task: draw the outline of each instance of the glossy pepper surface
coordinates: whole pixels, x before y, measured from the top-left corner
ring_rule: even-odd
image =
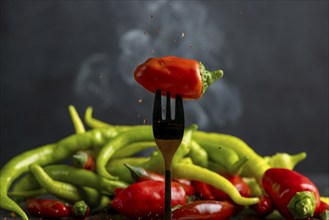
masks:
[[[211,72],[206,70],[202,63],[195,60],[176,57],[174,56],[165,56],[167,57],[155,58],[150,58],[138,66],[137,67],[134,73],[135,80],[145,88],[151,92],[155,93],[156,90],[160,90],[165,93],[170,92],[172,96],[179,95],[186,99],[199,99],[211,83],[223,76],[223,70],[218,70]]]
[[[31,215],[42,218],[55,218],[53,219],[59,218],[68,217],[70,212],[69,211],[69,210],[65,204],[57,200],[47,199],[31,198],[26,201],[26,206],[29,213]]]
[[[320,198],[318,190],[316,186],[312,183],[310,179],[299,173],[295,171],[289,169],[283,168],[269,168],[265,173],[262,179],[262,185],[264,190],[269,196],[280,213],[281,215],[287,219],[304,219],[313,217],[316,210],[320,204]]]
[[[234,205],[227,201],[202,200],[199,200],[181,207],[173,211],[172,218],[174,220],[222,220],[227,219],[231,217],[235,214],[235,209]]]
[[[147,170],[141,167],[134,166],[127,164],[124,165],[129,169],[134,180],[137,182],[149,180],[161,181],[165,181],[165,177],[163,175],[153,172]],[[175,179],[171,180],[180,183],[182,187],[183,187],[185,191],[187,196],[194,195],[195,191],[194,188],[189,180],[185,179]]]
[[[258,216],[263,217],[264,217],[268,215],[274,211],[274,208],[272,202],[270,198],[266,196],[262,196],[261,198],[260,196],[260,202],[258,204],[252,205],[251,204],[250,208],[255,211]]]
[[[321,201],[320,200],[320,204],[316,211],[315,216],[317,218],[322,219],[320,220],[325,220],[329,219],[329,204],[325,203],[327,202]]]
[[[239,192],[241,196],[246,197],[250,197],[251,191],[247,183],[243,181],[242,177],[238,176],[223,176],[227,179],[234,185]],[[209,185],[211,191],[217,200],[230,200],[230,198],[226,193],[221,190],[210,185],[210,187]]]
[[[112,202],[113,208],[130,219],[157,219],[163,217],[164,209],[164,181],[157,181],[149,180],[131,184],[130,186],[124,189],[116,195]],[[185,205],[186,201],[186,196],[185,192],[183,188],[180,184],[176,182],[172,182],[171,189],[172,207],[179,205]]]

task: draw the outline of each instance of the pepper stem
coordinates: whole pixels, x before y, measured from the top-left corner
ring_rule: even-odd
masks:
[[[136,181],[138,181],[142,176],[146,176],[147,175],[147,171],[146,173],[145,169],[138,167],[133,166],[126,163],[123,164],[129,169],[129,170],[133,179]]]
[[[76,202],[73,207],[74,211],[74,215],[78,217],[79,216],[85,216],[88,212],[89,207],[88,206],[83,200],[79,200],[81,201]]]
[[[73,156],[73,161],[76,166],[80,168],[84,167],[87,162],[88,158],[88,156],[85,152],[81,151],[76,152]]]
[[[200,71],[202,79],[202,93],[205,93],[208,87],[214,82],[218,79],[222,78],[224,74],[222,70],[208,71],[202,63],[200,61]]]
[[[316,201],[315,197],[313,193],[309,191],[303,191],[301,192],[297,192],[295,196],[291,199],[287,207],[292,215],[297,219],[304,219],[313,216],[316,208]]]
[[[242,157],[231,166],[230,170],[230,174],[233,175],[240,175],[241,172],[244,166],[249,159],[249,156],[244,156]]]

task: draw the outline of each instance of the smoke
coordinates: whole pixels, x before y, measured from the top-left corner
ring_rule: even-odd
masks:
[[[117,22],[114,31],[118,39],[119,52],[115,63],[110,63],[111,51],[109,55],[101,53],[93,54],[82,63],[75,85],[76,91],[78,95],[94,102],[98,100],[98,105],[104,108],[110,108],[116,105],[122,105],[135,115],[148,114],[152,111],[149,105],[136,105],[136,100],[142,99],[147,103],[152,103],[154,97],[134,81],[133,73],[136,67],[150,57],[158,57],[171,55],[199,60],[204,63],[209,70],[222,69],[224,65],[229,65],[231,61],[222,51],[227,50],[225,42],[225,36],[218,24],[209,17],[207,9],[201,2],[195,1],[132,1],[114,1],[110,7],[121,9],[113,11]],[[225,80],[225,75],[223,79],[219,80],[210,86],[204,96],[199,100],[194,101],[190,100],[184,102],[187,123],[197,123],[202,129],[211,126],[223,126],[227,124],[236,122],[242,113],[242,105],[238,89],[233,85]]]

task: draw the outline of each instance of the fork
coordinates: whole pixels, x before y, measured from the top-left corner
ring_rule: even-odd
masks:
[[[174,155],[181,143],[184,133],[184,111],[182,97],[176,94],[175,107],[175,113],[174,118],[172,118],[171,111],[171,97],[170,92],[167,92],[165,112],[166,112],[164,120],[162,116],[161,91],[157,90],[155,95],[153,111],[153,134],[157,145],[164,159],[165,171],[165,201],[164,208],[165,206],[164,219],[167,220],[171,220],[171,170],[172,162]]]

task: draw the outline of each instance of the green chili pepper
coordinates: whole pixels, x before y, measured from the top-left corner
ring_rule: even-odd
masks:
[[[264,159],[271,167],[280,168],[285,168],[293,170],[296,165],[300,162],[305,159],[307,155],[306,152],[302,152],[294,155],[292,155],[285,153],[277,153],[274,155],[269,157],[264,157]]]
[[[217,172],[219,172],[223,174],[232,176],[239,175],[242,170],[243,167],[248,160],[248,156],[244,156],[240,158],[238,154],[233,150],[227,147],[220,145],[220,144],[213,141],[210,141],[206,138],[198,137],[197,135],[197,141],[203,149],[205,149],[208,154],[211,161],[215,162],[215,164],[211,164],[212,169],[217,169]]]
[[[129,164],[136,166],[139,166],[149,160],[151,158],[143,157],[128,157],[130,158],[125,158],[115,159],[111,160],[106,166],[107,171],[113,175],[119,177],[119,179],[128,183],[133,183],[134,181],[129,172],[127,172],[127,168],[124,164],[128,163]]]
[[[31,190],[27,190],[21,191],[15,190],[8,192],[8,195],[13,196],[15,201],[19,203],[19,202],[23,201],[28,198],[35,197],[49,193],[43,188],[39,188],[37,189]]]
[[[157,146],[155,142],[156,141],[143,141],[141,142],[137,142],[129,144],[118,150],[113,154],[112,158],[120,158],[129,157],[135,155],[135,154],[140,152],[143,150],[151,148],[156,148]]]
[[[124,157],[126,158],[111,159],[106,166],[108,168],[106,169],[111,169],[111,167],[117,167],[126,164],[126,163],[129,164],[136,166],[137,166],[149,160],[149,157]]]
[[[116,151],[121,148],[128,144],[141,141],[153,141],[154,139],[152,129],[151,127],[146,127],[142,129],[138,128],[122,132],[117,136],[108,142],[101,150],[97,158],[96,159],[96,169],[99,174],[107,178],[112,179],[118,179],[118,177],[114,177],[109,173],[108,172],[106,168],[106,164],[108,163],[112,156],[115,152]]]
[[[37,162],[41,164],[46,164],[51,158],[54,152],[55,144],[49,144],[51,145],[46,145],[35,149],[24,152],[24,153],[13,158],[8,162],[3,167],[0,172],[0,186],[1,184],[0,191],[0,207],[7,210],[15,212],[25,220],[29,219],[26,214],[20,206],[10,198],[8,197],[7,193],[13,181],[22,174],[28,171],[28,165],[33,164],[31,163]]]
[[[54,179],[57,180],[73,184],[79,186],[85,186],[94,188],[98,190],[104,191],[112,195],[116,188],[125,188],[129,185],[122,181],[115,181],[109,180],[93,172],[91,172],[85,169],[81,169],[66,165],[51,165],[44,168],[44,169],[49,176]]]
[[[104,192],[108,194],[113,194],[116,188],[127,188],[128,184],[122,181],[112,181],[105,178],[101,176],[96,173],[80,168],[75,168],[71,166],[65,165],[51,165],[43,167],[44,170],[52,179],[72,184],[78,186],[82,186],[91,187]],[[25,191],[29,191],[40,188],[40,184],[36,180],[33,175],[29,174],[19,180],[14,186],[13,190],[10,194],[17,194],[17,192]]]
[[[236,204],[243,205],[250,205],[255,204],[259,202],[259,198],[255,197],[245,198],[247,197],[242,197],[237,189],[230,181],[218,174],[205,168],[192,164],[182,163],[178,163],[173,166],[173,178],[183,178],[191,180],[195,180],[203,182],[211,185],[221,190],[229,196]]]
[[[71,118],[75,129],[76,133],[83,133],[85,132],[85,128],[82,121],[81,120],[74,106],[73,105],[69,105],[69,107],[68,107]]]
[[[262,187],[259,185],[255,178],[250,178],[250,177],[248,178],[243,178],[244,182],[249,186],[250,190],[250,196],[255,197],[262,197],[264,194]]]
[[[225,134],[215,133],[208,133],[200,131],[196,131],[192,137],[197,141],[205,140],[206,139],[209,143],[216,144],[221,146],[230,148],[236,152],[240,158],[247,156],[249,158],[242,170],[241,175],[248,177],[253,177],[261,184],[262,177],[266,170],[270,168],[270,167],[263,158],[259,155],[242,140],[234,136]]]
[[[112,125],[108,123],[104,122],[94,118],[93,118],[92,114],[93,110],[94,109],[90,106],[86,109],[84,119],[86,123],[86,124],[92,128],[108,128],[110,127],[120,132],[121,132],[133,129],[142,129],[146,127],[152,127],[149,125],[135,125],[131,126],[127,125]]]
[[[208,155],[207,151],[202,148],[196,141],[192,140],[190,144],[190,151],[188,155],[196,165],[198,165],[202,167],[208,167]]]
[[[102,196],[97,190],[89,187],[79,187],[68,183],[57,181],[53,179],[44,171],[42,167],[37,164],[30,165],[30,170],[38,182],[42,187],[46,189],[46,191],[60,198],[70,202],[76,202],[80,200],[84,200],[89,205],[92,207],[98,206]]]
[[[183,158],[189,153],[190,149],[190,144],[193,132],[196,130],[197,126],[196,125],[192,125],[185,129],[185,130],[183,138],[180,146],[177,150],[174,156],[173,160],[173,164],[178,163],[179,163],[186,158]],[[163,157],[159,150],[155,150],[157,151],[152,152],[151,157],[144,162],[137,165],[144,168],[148,170],[160,173],[164,172],[164,162]],[[130,172],[123,164],[119,166],[108,166],[105,168],[109,171],[108,172],[116,176],[121,180],[131,183],[133,182],[133,180],[131,176]],[[134,165],[133,164],[127,161],[124,162],[127,163]],[[152,137],[150,138],[153,138],[153,134]]]
[[[5,164],[0,171],[0,208],[15,212],[25,220],[27,219],[26,214],[18,204],[8,197],[7,192],[14,180],[29,170],[29,165],[36,163],[43,166],[49,164],[62,160],[68,157],[78,150],[93,148],[100,148],[107,141],[119,133],[113,128],[107,128],[105,129],[96,129],[80,134],[75,134],[63,139],[56,144],[45,145],[25,152],[14,157]]]

